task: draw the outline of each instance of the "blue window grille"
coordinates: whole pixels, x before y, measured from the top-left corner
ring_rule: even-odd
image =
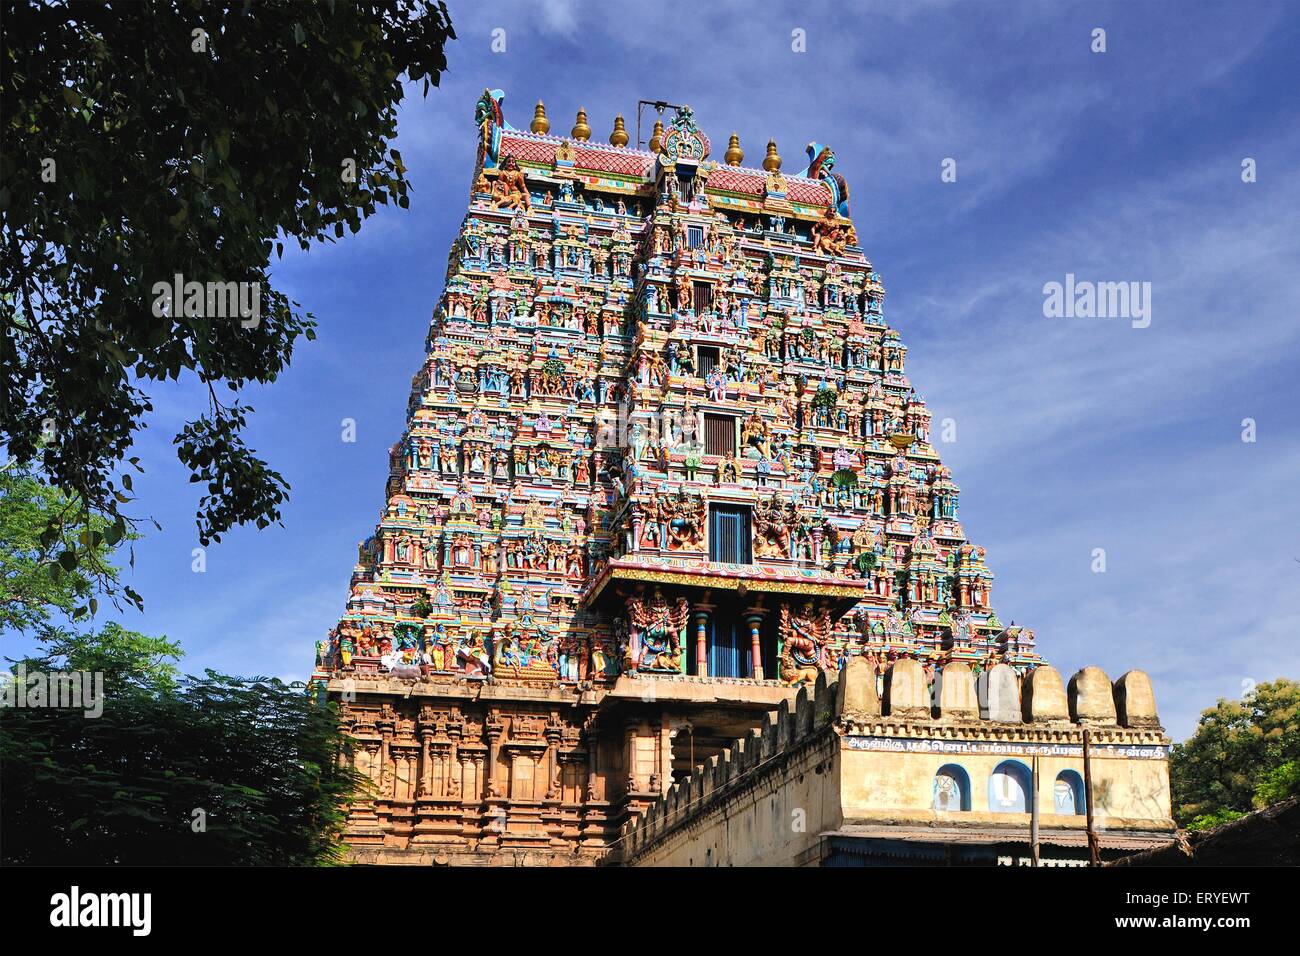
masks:
[[[711,505],[709,528],[709,561],[743,564],[751,563],[750,513],[748,507],[728,505]]]
[[[749,634],[743,623],[735,620],[713,620],[710,625],[708,652],[709,676],[742,678],[751,676],[751,642]]]

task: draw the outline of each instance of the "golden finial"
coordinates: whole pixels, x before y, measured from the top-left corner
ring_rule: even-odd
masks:
[[[738,134],[734,132],[730,135],[729,144],[724,156],[726,163],[733,166],[738,166],[742,163],[744,156],[743,150],[741,149]]]
[[[536,105],[533,119],[530,125],[531,132],[538,134],[546,134],[550,128],[550,123],[545,111],[544,103],[540,99]]]
[[[580,108],[577,113],[574,126],[571,131],[571,137],[576,140],[586,142],[590,137],[591,133],[591,129],[588,124],[585,109]]]
[[[776,172],[780,170],[782,163],[782,159],[779,154],[774,140],[770,140],[767,146],[766,155],[762,164],[763,168],[769,172]]]
[[[664,133],[664,128],[661,120],[656,118],[649,144],[649,150],[653,153],[658,153],[662,144],[662,140]]]
[[[616,147],[622,147],[626,146],[629,140],[629,136],[625,128],[624,119],[621,114],[615,116],[613,132],[610,133],[609,143]]]

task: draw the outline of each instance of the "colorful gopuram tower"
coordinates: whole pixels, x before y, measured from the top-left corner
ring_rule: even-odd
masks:
[[[594,143],[583,111],[568,135],[554,135],[540,102],[527,132],[504,121],[501,91],[485,91],[477,105],[478,161],[467,210],[432,319],[426,358],[413,377],[407,431],[392,448],[386,498],[375,533],[361,544],[345,613],[319,654],[316,680],[341,702],[360,768],[377,788],[353,813],[347,835],[358,860],[372,862],[598,862],[621,828],[699,764],[762,725],[765,715],[806,685],[860,657],[881,680],[895,660],[915,660],[930,681],[952,661],[981,672],[1003,663],[1022,676],[1040,664],[1031,630],[1005,626],[991,606],[992,573],[958,520],[958,488],[930,441],[930,412],[905,375],[906,346],[885,319],[885,292],[849,217],[849,189],[828,146],[809,144],[805,169],[789,175],[773,142],[758,168],[747,167],[736,136],[719,160],[687,107],[656,127],[648,149],[631,148],[620,116],[607,144]]]

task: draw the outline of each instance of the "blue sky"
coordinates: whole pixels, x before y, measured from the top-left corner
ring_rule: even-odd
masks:
[[[1300,179],[1300,8],[1283,4],[1126,3],[1094,4],[896,2],[856,5],[749,3],[452,3],[456,33],[442,87],[422,99],[415,88],[402,111],[398,143],[415,187],[409,211],[386,209],[341,243],[285,256],[275,278],[320,321],[320,339],[301,348],[281,381],[246,396],[257,410],[249,441],[285,474],[293,489],[283,528],[238,531],[207,551],[205,573],[191,572],[196,495],[175,459],[171,436],[204,405],[197,385],[164,388],[136,451],[146,467],[136,508],[164,525],[138,544],[130,581],[146,598],[146,613],[124,615],[129,626],[181,640],[187,668],[305,678],[316,642],[341,613],[358,542],[372,531],[381,507],[389,446],[401,435],[408,391],[473,175],[475,99],[485,86],[504,88],[506,119],[523,128],[542,97],[556,131],[567,131],[579,105],[602,140],[620,111],[634,134],[638,98],[691,104],[719,154],[734,129],[754,166],[771,136],[794,172],[810,139],[830,145],[850,185],[857,232],[887,286],[886,315],[908,346],[908,373],[933,410],[936,440],[946,417],[956,424],[956,442],[936,444],[962,489],[962,519],[972,540],[988,548],[1000,616],[1035,628],[1042,653],[1067,676],[1082,665],[1150,671],[1166,727],[1180,740],[1218,696],[1240,696],[1245,682],[1300,676],[1300,424]],[[1123,319],[1046,319],[1042,286],[1070,274],[1086,280],[1151,282],[1152,324],[1139,330]],[[1256,159],[1258,182],[1242,183],[1241,161]],[[1107,52],[1090,52],[1095,27],[1106,29]],[[957,160],[957,182],[941,182],[943,159]],[[343,418],[357,420],[356,443],[341,441]],[[1242,442],[1242,419],[1257,422],[1257,442]],[[793,29],[806,30],[806,53],[791,51]],[[1106,573],[1092,572],[1094,548],[1106,549]],[[505,30],[505,52],[492,52],[493,29]]]

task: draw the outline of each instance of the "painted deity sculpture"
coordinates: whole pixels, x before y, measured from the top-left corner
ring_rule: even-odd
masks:
[[[779,623],[783,651],[780,658],[780,679],[787,684],[814,683],[820,670],[828,666],[827,654],[832,631],[830,611],[824,605],[815,611],[811,602],[806,602],[802,608],[791,609],[789,602],[782,602]]]
[[[689,606],[685,598],[678,598],[675,604],[670,604],[661,591],[657,588],[648,602],[640,596],[631,597],[627,602],[628,614],[639,648],[633,652],[633,670],[680,673],[681,636],[689,614]]]
[[[499,174],[491,186],[492,208],[525,209],[530,206],[531,201],[526,180],[515,159],[512,155],[507,154],[504,158]]]

